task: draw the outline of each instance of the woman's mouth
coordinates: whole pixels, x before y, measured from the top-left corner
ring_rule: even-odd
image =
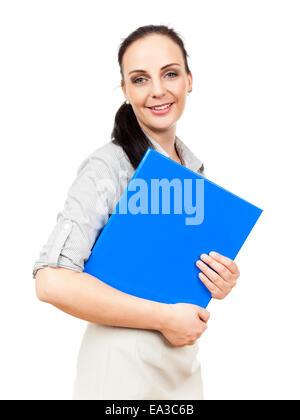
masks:
[[[171,109],[174,103],[168,103],[170,104],[160,105],[162,106],[148,107],[148,109],[155,115],[160,115],[167,114]]]

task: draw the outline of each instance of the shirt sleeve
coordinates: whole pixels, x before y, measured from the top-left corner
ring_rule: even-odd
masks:
[[[113,210],[113,206],[115,190],[113,172],[104,159],[92,159],[88,157],[82,163],[79,168],[75,179],[68,191],[63,210],[59,212],[56,218],[56,224],[47,241],[41,250],[38,260],[34,263],[32,274],[34,279],[38,269],[46,266],[70,268],[81,273],[84,269],[84,265],[91,253],[92,248],[101,231],[109,219],[109,215]]]

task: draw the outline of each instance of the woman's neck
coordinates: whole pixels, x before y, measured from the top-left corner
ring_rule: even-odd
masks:
[[[178,157],[177,152],[175,147],[176,129],[174,126],[173,128],[165,132],[154,132],[151,130],[143,128],[143,130],[147,132],[151,138],[152,138],[169,154],[172,159]]]

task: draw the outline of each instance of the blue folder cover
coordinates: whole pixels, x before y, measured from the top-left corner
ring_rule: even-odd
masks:
[[[156,151],[149,147],[94,246],[90,256],[85,265],[84,272],[88,273],[120,291],[142,298],[165,303],[177,303],[182,302],[194,304],[206,308],[211,298],[211,294],[198,277],[200,270],[195,264],[202,253],[208,253],[213,250],[232,259],[235,258],[262,212],[261,209]],[[169,209],[164,203],[161,192],[152,203],[152,181],[165,179],[171,182],[175,179],[182,185],[182,194],[174,194],[175,187],[170,189]],[[192,194],[192,201],[186,199],[187,191]],[[148,187],[148,196],[144,195]]]

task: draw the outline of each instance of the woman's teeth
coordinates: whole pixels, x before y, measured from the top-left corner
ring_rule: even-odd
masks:
[[[157,107],[151,107],[151,109],[160,110],[165,109],[171,106],[171,103],[163,106]]]

